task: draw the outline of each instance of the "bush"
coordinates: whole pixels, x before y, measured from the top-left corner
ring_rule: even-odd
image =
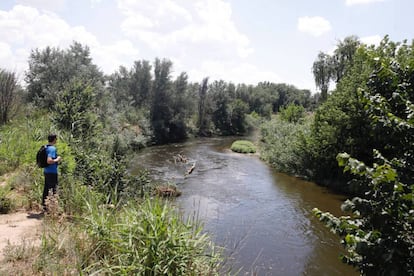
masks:
[[[231,146],[231,150],[235,152],[242,153],[255,153],[256,151],[256,149],[253,143],[249,141],[245,140],[240,140],[233,142],[233,144]]]
[[[307,159],[306,138],[309,134],[310,130],[310,124],[313,117],[311,116],[305,118],[304,123],[300,124],[291,123],[284,121],[277,117],[261,125],[261,142],[260,146],[261,158],[272,165],[276,169],[281,172],[308,177],[311,173],[307,171]]]
[[[280,115],[282,120],[292,123],[297,123],[301,121],[304,118],[305,114],[305,110],[303,106],[301,106],[293,104],[289,104],[289,105],[280,109]]]
[[[5,189],[1,187],[0,188],[0,214],[5,214],[9,213],[12,208],[12,202],[11,202],[10,198],[7,197],[8,191]]]

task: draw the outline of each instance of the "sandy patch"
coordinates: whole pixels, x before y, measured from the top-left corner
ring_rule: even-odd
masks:
[[[4,254],[3,250],[9,243],[15,245],[21,244],[23,240],[30,241],[37,245],[40,241],[40,231],[43,219],[43,217],[40,213],[30,212],[19,212],[10,214],[0,215],[0,261],[4,259]]]

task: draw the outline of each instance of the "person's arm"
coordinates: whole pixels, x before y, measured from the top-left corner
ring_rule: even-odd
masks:
[[[61,161],[61,157],[56,155],[56,149],[53,147],[48,147],[48,150],[50,150],[48,153],[47,162],[49,165],[57,163]],[[56,158],[52,158],[55,156],[57,156]]]
[[[47,161],[48,164],[52,164],[57,163],[61,161],[61,157],[59,155],[57,158],[53,159],[52,157],[48,156]]]

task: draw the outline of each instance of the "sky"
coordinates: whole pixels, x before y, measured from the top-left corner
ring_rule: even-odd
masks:
[[[121,65],[131,69],[134,61],[145,60],[152,62],[157,58],[165,58],[173,61],[173,77],[185,71],[192,82],[200,82],[204,77],[236,83],[255,84],[262,81],[291,84],[301,89],[316,91],[311,68],[319,52],[332,53],[339,41],[350,35],[356,35],[366,44],[378,44],[386,34],[392,41],[414,40],[414,1],[408,0],[151,0],[0,0],[0,68],[15,72],[22,80],[28,67],[28,58],[32,49],[43,49],[48,46],[66,49],[74,40],[88,46],[94,63],[106,74],[114,73]]]

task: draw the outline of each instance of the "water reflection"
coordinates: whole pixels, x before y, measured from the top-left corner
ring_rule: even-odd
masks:
[[[231,153],[228,148],[233,139],[203,139],[181,144],[171,145],[147,149],[137,157],[137,163],[152,171],[160,179],[174,181],[183,193],[176,201],[187,214],[197,213],[205,224],[205,229],[212,234],[215,241],[228,249],[228,254],[234,258],[234,269],[241,269],[241,274],[255,272],[260,275],[353,275],[353,269],[340,263],[337,256],[340,249],[338,237],[329,232],[311,213],[312,208],[316,207],[339,215],[341,202],[343,198],[311,183],[292,177],[277,173],[262,162],[255,156],[249,156]],[[198,165],[191,175],[185,176],[185,166],[173,162],[173,156],[179,153],[183,154]]]

